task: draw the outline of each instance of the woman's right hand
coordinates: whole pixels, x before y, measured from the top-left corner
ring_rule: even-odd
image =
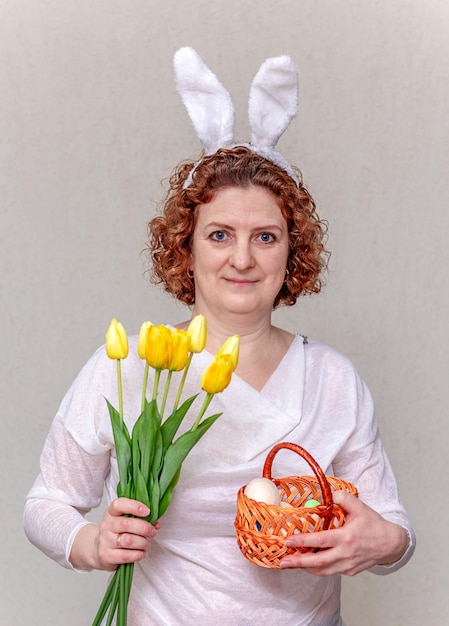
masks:
[[[138,501],[127,498],[117,498],[107,507],[99,524],[89,524],[82,527],[75,537],[70,555],[70,562],[75,569],[86,570],[94,569],[114,571],[119,564],[136,562],[142,560],[146,555],[152,539],[156,536],[159,524],[153,525],[141,518],[146,517],[149,513],[148,507]]]

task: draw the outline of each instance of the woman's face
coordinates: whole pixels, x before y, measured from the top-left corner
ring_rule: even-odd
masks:
[[[289,249],[289,241],[287,225],[274,196],[269,190],[261,187],[240,188],[230,187],[218,191],[212,201],[197,208],[197,219],[192,243],[191,262],[195,283],[195,309],[206,315],[241,314],[270,315],[274,300],[284,282]]]

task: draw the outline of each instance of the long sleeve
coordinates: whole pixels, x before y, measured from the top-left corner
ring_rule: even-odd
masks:
[[[77,532],[86,522],[84,515],[101,503],[105,474],[109,459],[106,453],[102,462],[99,455],[90,455],[81,449],[67,430],[60,414],[57,414],[45,443],[40,462],[41,471],[26,499],[24,514],[24,527],[29,540],[46,554],[65,567],[70,567],[68,558],[73,540]]]
[[[319,455],[324,453],[323,463],[330,463],[333,474],[351,482],[357,487],[360,499],[388,520],[405,528],[409,537],[409,546],[401,559],[395,563],[387,566],[377,566],[369,570],[377,574],[386,574],[394,572],[407,563],[413,553],[416,541],[414,532],[399,496],[394,473],[382,444],[372,398],[367,387],[347,358],[319,344],[312,344],[309,355],[309,367],[310,383],[305,403],[314,402],[315,411],[307,411],[309,416],[315,414],[315,421],[311,423],[312,448],[316,446]],[[330,445],[333,452],[333,460],[328,454]],[[318,414],[325,416],[325,421],[319,420]],[[319,391],[313,399],[314,391]],[[317,424],[322,423],[322,430]]]
[[[108,501],[114,496],[117,474],[112,432],[105,397],[117,406],[117,389],[115,364],[106,357],[104,348],[100,348],[83,368],[66,394],[52,423],[43,448],[40,460],[40,473],[26,498],[24,512],[24,529],[29,540],[46,554],[65,567],[71,568],[68,558],[74,537],[81,527],[87,523],[85,516],[91,509],[98,507],[102,500],[105,484]],[[125,405],[130,415],[135,415],[135,405],[139,394],[134,392],[142,379],[141,366],[137,359],[131,359],[122,368],[126,385]]]

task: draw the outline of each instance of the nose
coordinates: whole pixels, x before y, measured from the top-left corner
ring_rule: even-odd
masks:
[[[229,263],[238,270],[241,271],[254,267],[255,261],[251,248],[250,242],[243,240],[236,240],[230,254]]]

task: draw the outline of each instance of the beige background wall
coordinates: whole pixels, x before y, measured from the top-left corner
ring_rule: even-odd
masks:
[[[146,223],[162,193],[160,183],[177,161],[197,153],[199,146],[173,84],[172,55],[180,45],[194,45],[232,93],[237,110],[237,139],[247,140],[246,104],[250,80],[267,55],[292,54],[300,69],[301,112],[280,144],[284,154],[299,165],[324,217],[330,221],[331,272],[325,292],[278,314],[279,323],[339,348],[354,361],[374,393],[384,441],[419,540],[417,552],[409,566],[393,577],[381,578],[366,574],[344,581],[343,612],[349,626],[441,626],[447,623],[448,521],[447,475],[448,437],[447,414],[449,296],[447,286],[448,249],[449,159],[448,88],[449,80],[449,6],[446,0],[211,0],[38,0],[0,0],[0,50],[1,362],[1,447],[0,623],[10,626],[89,625],[105,587],[105,574],[79,575],[61,569],[26,542],[21,525],[22,501],[35,476],[43,440],[62,395],[85,360],[102,341],[111,316],[120,318],[131,334],[144,319],[172,323],[187,313],[145,281],[142,256]]]

